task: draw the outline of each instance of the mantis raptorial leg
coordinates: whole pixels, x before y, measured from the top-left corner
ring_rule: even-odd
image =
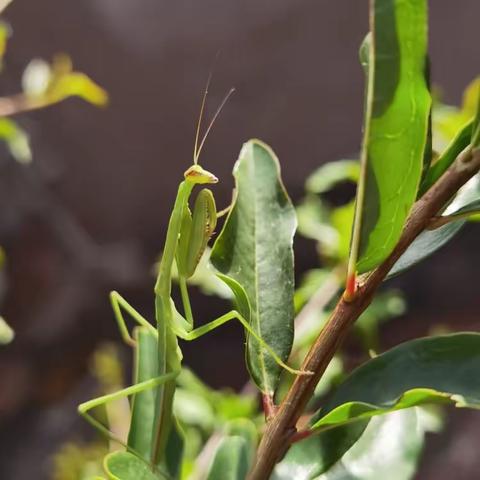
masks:
[[[195,185],[214,184],[218,182],[217,177],[199,165],[198,160],[208,134],[214,122],[232,91],[227,94],[206,130],[205,134],[199,143],[200,126],[208,88],[207,84],[200,111],[200,117],[197,128],[192,166],[186,170],[183,181],[179,185],[177,195],[170,218],[154,291],[155,297],[156,329],[117,292],[111,292],[110,298],[121,335],[125,342],[135,348],[136,342],[129,332],[123,313],[128,313],[132,319],[156,339],[157,357],[155,372],[149,379],[117,392],[103,396],[80,405],[79,411],[88,421],[104,434],[111,437],[111,432],[88,413],[91,409],[115,399],[132,395],[135,396],[152,389],[156,391],[152,433],[151,439],[152,445],[147,461],[153,466],[161,465],[172,421],[172,407],[175,379],[181,369],[181,356],[178,349],[177,339],[193,340],[234,319],[238,320],[249,334],[254,337],[279,365],[292,374],[311,374],[290,368],[258,334],[238,311],[233,310],[194,330],[194,321],[187,288],[187,280],[195,271],[208,242],[214,231],[218,215],[212,192],[206,188],[202,189],[197,196],[192,213],[189,207],[189,200]],[[179,274],[179,281],[185,319],[177,312],[171,298],[172,280],[172,268],[175,261]],[[226,209],[219,214],[225,213]]]

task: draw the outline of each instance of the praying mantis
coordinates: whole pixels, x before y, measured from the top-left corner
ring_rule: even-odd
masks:
[[[80,414],[99,431],[111,439],[118,442],[160,474],[169,477],[166,453],[167,445],[175,434],[176,427],[172,409],[176,378],[181,369],[182,355],[178,345],[178,339],[189,341],[197,339],[233,319],[238,320],[244,328],[279,365],[292,374],[297,375],[310,373],[293,369],[285,363],[267,343],[259,336],[246,319],[237,310],[232,310],[200,327],[194,329],[194,320],[188,292],[187,281],[194,273],[212,235],[219,217],[228,211],[217,212],[213,193],[204,186],[196,197],[192,212],[189,201],[195,187],[218,183],[216,176],[199,165],[198,160],[206,139],[215,121],[233,90],[226,95],[212,119],[200,143],[199,138],[202,118],[210,82],[209,78],[202,100],[196,132],[192,165],[186,170],[179,186],[167,230],[163,253],[159,264],[158,273],[154,289],[156,326],[152,325],[117,292],[111,292],[110,300],[121,335],[124,341],[136,350],[134,384],[122,390],[82,403],[78,408]],[[126,444],[115,437],[105,426],[89,413],[91,409],[104,405],[111,401],[132,396],[131,408],[132,414],[129,436]],[[178,312],[171,297],[172,285],[172,269],[176,263],[178,280],[184,316]],[[138,325],[131,336],[123,313],[129,315]]]

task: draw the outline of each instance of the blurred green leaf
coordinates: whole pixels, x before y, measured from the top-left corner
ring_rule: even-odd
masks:
[[[20,163],[26,164],[31,162],[32,156],[28,136],[13,120],[5,117],[0,118],[0,139],[6,142],[8,148],[13,157]]]
[[[59,102],[69,97],[76,96],[81,98],[88,102],[98,106],[105,106],[108,101],[108,93],[86,75],[80,72],[74,71],[70,58],[66,55],[62,54],[55,57],[51,65],[40,59],[35,59],[28,65],[23,74],[22,83],[25,95],[38,104],[43,104],[47,105]]]
[[[301,308],[318,290],[330,276],[331,273],[325,269],[311,269],[304,273],[301,279],[300,283],[295,292],[295,311],[298,312]]]
[[[168,477],[153,472],[148,463],[140,459],[134,455],[128,452],[121,452],[117,451],[110,454],[105,457],[104,466],[109,479],[112,480],[163,480]]]
[[[292,445],[284,458],[276,467],[272,476],[272,480],[308,480],[317,478],[318,476],[327,471],[351,448],[363,433],[369,422],[369,420],[356,422],[350,425],[341,426],[331,430],[321,432],[306,439]]]
[[[288,358],[293,340],[293,319],[294,313],[293,296],[294,290],[292,242],[296,226],[295,211],[281,181],[279,162],[272,150],[260,141],[252,140],[244,145],[234,169],[236,185],[236,197],[221,232],[214,245],[211,257],[212,264],[223,274],[235,280],[246,292],[251,309],[239,308],[241,314],[247,318],[260,337],[284,360]],[[281,368],[258,343],[254,338],[247,336],[247,363],[251,376],[262,392],[272,395],[278,385]]]
[[[339,183],[349,181],[356,184],[359,178],[360,172],[360,165],[358,160],[338,160],[340,161],[331,162],[324,164],[314,171],[308,178],[306,182],[306,190],[310,192],[318,194],[327,192]]]
[[[296,208],[298,220],[298,229],[301,234],[306,237],[317,241],[322,255],[328,257],[337,258],[338,252],[339,234],[331,224],[330,215],[330,210],[322,200],[317,195],[308,195]]]
[[[225,436],[218,447],[208,474],[207,480],[245,480],[249,468],[248,457],[248,447],[246,439],[241,436]]]
[[[351,274],[355,265],[358,272],[363,273],[373,269],[387,257],[397,242],[403,228],[405,220],[416,197],[423,168],[424,152],[426,145],[431,98],[425,79],[425,71],[427,52],[427,0],[374,0],[371,18],[371,35],[362,46],[361,60],[367,69],[367,80],[364,137],[361,156],[362,172],[358,189],[355,225],[353,236],[350,264]]]
[[[202,292],[207,295],[215,295],[221,298],[232,299],[232,291],[227,287],[223,281],[219,279],[214,269],[210,264],[211,249],[207,247],[199,262],[193,275],[187,279],[187,284],[199,287]],[[172,278],[177,281],[178,279],[178,271],[175,261],[172,270]]]
[[[13,330],[7,323],[4,319],[4,318],[0,316],[0,345],[4,345],[8,344],[14,340],[15,334]]]
[[[11,31],[10,26],[6,23],[2,21],[0,21],[0,70],[4,69],[3,68],[3,58],[6,52],[7,42],[8,39],[11,33]],[[0,8],[1,6],[1,1],[0,3]],[[0,10],[1,12],[1,7]]]
[[[480,408],[480,333],[459,333],[450,335],[418,339],[407,342],[367,362],[349,375],[323,407],[311,420],[312,429],[323,429],[382,414],[427,403],[437,403],[452,404],[459,407],[469,407]]]
[[[434,132],[442,136],[446,141],[450,141],[467,123],[471,122],[477,113],[480,83],[480,77],[476,77],[466,88],[463,97],[461,108],[436,103],[433,110]]]
[[[338,234],[337,253],[338,259],[346,261],[348,259],[350,248],[350,241],[355,209],[355,204],[353,201],[345,205],[333,209],[331,215],[331,222]]]
[[[250,420],[246,418],[239,418],[228,422],[225,427],[225,431],[226,435],[231,436],[238,436],[244,438],[246,443],[247,453],[247,462],[249,466],[252,465],[255,456],[256,448],[258,441],[258,434],[257,429],[254,423]]]
[[[180,421],[189,425],[196,425],[209,432],[215,426],[215,416],[212,406],[207,399],[200,395],[181,388],[177,388],[175,393],[174,402],[174,413]]]
[[[414,476],[421,451],[424,443],[425,431],[418,417],[418,409],[414,408],[392,413],[381,417],[373,418],[360,438],[346,453],[339,462],[328,471],[315,479],[319,480],[410,480]]]
[[[354,331],[360,336],[364,349],[377,351],[380,346],[379,335],[379,328],[381,324],[393,318],[405,313],[406,309],[406,304],[401,292],[394,290],[378,293],[369,306],[362,314],[354,324]]]

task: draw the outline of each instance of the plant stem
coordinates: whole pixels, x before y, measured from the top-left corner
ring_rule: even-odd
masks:
[[[314,372],[313,376],[297,376],[274,417],[269,422],[259,446],[255,463],[248,480],[263,480],[268,479],[276,464],[286,452],[296,431],[296,424],[313,393],[316,386],[335,353],[341,345],[351,326],[372,301],[375,293],[395,263],[419,234],[428,226],[432,219],[467,181],[480,170],[480,151],[468,148],[462,152],[451,166],[444,174],[414,205],[406,222],[401,238],[390,256],[370,274],[362,279],[354,296],[347,301],[342,297],[337,304],[328,322],[311,348],[300,369]]]

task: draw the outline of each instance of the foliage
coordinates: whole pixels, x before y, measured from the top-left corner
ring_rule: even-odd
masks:
[[[447,107],[432,97],[427,73],[427,0],[371,0],[370,31],[360,49],[360,59],[366,75],[364,129],[359,159],[346,159],[320,166],[306,181],[306,195],[295,211],[283,184],[279,160],[271,148],[257,139],[244,143],[233,171],[235,182],[234,198],[211,250],[207,247],[219,218],[212,191],[205,187],[219,180],[197,163],[211,124],[202,139],[199,135],[207,92],[203,98],[193,161],[180,182],[159,261],[154,292],[155,321],[147,320],[116,291],[109,296],[123,341],[133,350],[133,384],[125,388],[115,349],[107,347],[94,356],[100,397],[82,403],[78,410],[107,440],[104,444],[68,447],[56,457],[58,479],[90,476],[119,480],[142,479],[244,479],[252,472],[253,478],[339,480],[412,479],[428,431],[438,430],[440,422],[427,405],[479,408],[480,333],[466,332],[410,340],[381,354],[380,324],[404,313],[405,301],[397,290],[365,291],[369,278],[394,276],[421,262],[450,240],[480,208],[479,173],[462,179],[407,243],[404,237],[419,201],[427,201],[448,175],[461,175],[478,159],[480,139],[480,83],[477,78],[467,89],[462,108]],[[179,341],[192,341],[235,318],[243,325],[246,339],[246,366],[251,378],[242,393],[211,389],[184,365]],[[108,100],[105,92],[84,74],[74,71],[69,58],[60,55],[50,64],[35,59],[24,72],[23,93],[3,103],[9,115],[21,110],[44,107],[75,95],[101,107]],[[196,328],[188,291],[193,286],[232,302],[233,310]],[[319,265],[312,266],[295,291],[293,241],[298,219],[299,232],[317,243]],[[340,346],[347,327],[334,324],[337,313],[357,307],[353,332],[366,361],[352,370],[348,351]],[[292,407],[295,421],[276,433],[285,454],[273,469],[262,465],[263,457],[280,454],[268,451],[269,425]],[[20,161],[30,161],[27,137],[9,118],[2,118],[0,133]],[[339,204],[330,200],[344,184],[357,185],[356,197]],[[304,404],[295,404],[294,388],[317,377]],[[306,368],[317,348],[326,353],[316,376]],[[2,321],[0,335],[5,344],[12,334]],[[4,49],[8,30],[0,30],[0,54]],[[173,301],[174,282],[179,285],[179,301]],[[126,315],[136,323],[131,332],[127,326]],[[195,201],[189,201],[199,188]]]

